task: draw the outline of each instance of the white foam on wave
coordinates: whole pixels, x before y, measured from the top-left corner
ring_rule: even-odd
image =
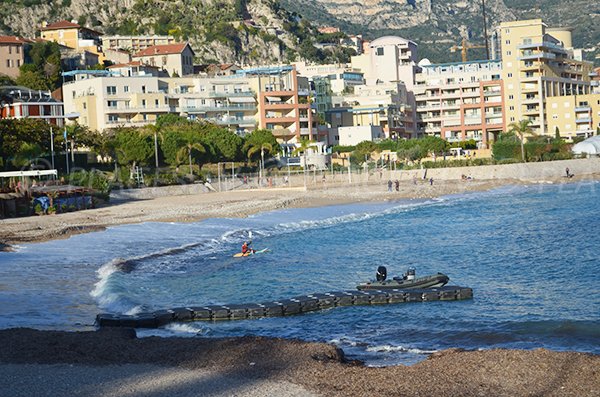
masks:
[[[366,349],[366,351],[371,352],[383,353],[388,352],[403,352],[415,354],[432,354],[438,352],[438,350],[429,350],[414,348],[408,348],[403,346],[383,345],[377,346],[371,346]]]
[[[161,328],[151,329],[137,329],[136,333],[139,338],[155,336],[164,337],[171,337],[175,336],[180,337],[194,337],[205,334],[207,331],[196,323],[171,323]]]

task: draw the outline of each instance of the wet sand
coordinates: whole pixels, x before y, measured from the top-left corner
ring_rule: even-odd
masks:
[[[100,331],[72,333],[24,329],[0,330],[0,344],[4,347],[0,352],[0,396],[53,396],[58,395],[87,396],[409,396],[596,396],[600,394],[600,356],[573,352],[553,352],[542,349],[530,351],[508,350],[469,351],[449,350],[438,353],[415,365],[378,368],[366,367],[356,362],[348,362],[341,351],[328,344],[259,337],[225,338],[135,338],[133,329],[105,329]]]

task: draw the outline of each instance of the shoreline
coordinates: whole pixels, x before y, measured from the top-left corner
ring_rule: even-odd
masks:
[[[0,387],[11,391],[11,396],[29,395],[144,396],[197,396],[255,396],[276,395],[281,397],[302,396],[514,396],[538,395],[542,396],[595,396],[600,392],[600,355],[585,353],[549,351],[545,349],[525,350],[509,350],[499,349],[472,351],[453,349],[441,351],[412,366],[366,367],[359,362],[347,360],[341,350],[326,343],[248,336],[236,338],[137,338],[133,329],[104,329],[86,332],[41,331],[24,328],[0,330],[0,343],[11,348],[0,350]]]
[[[370,202],[385,202],[395,200],[433,198],[447,195],[489,190],[506,186],[540,184],[561,184],[600,179],[600,174],[592,174],[566,181],[558,178],[535,181],[525,181],[518,179],[460,180],[436,180],[432,186],[427,181],[419,180],[417,186],[408,181],[401,181],[399,191],[388,192],[386,181],[378,181],[374,183],[349,185],[331,184],[305,189],[293,188],[255,189],[160,197],[144,200],[134,200],[105,205],[97,208],[61,214],[4,219],[0,221],[0,251],[10,251],[13,244],[34,243],[67,238],[73,235],[103,230],[111,226],[148,222],[195,222],[210,218],[243,218],[257,213],[290,208],[302,208]]]

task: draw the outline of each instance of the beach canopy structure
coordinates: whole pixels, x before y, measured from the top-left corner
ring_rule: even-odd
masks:
[[[600,155],[600,136],[593,136],[585,140],[576,144],[572,148],[572,153],[579,155],[585,154],[590,155]]]
[[[0,172],[0,178],[15,178],[32,177],[49,176],[51,175],[55,177],[57,176],[57,170],[53,169],[54,170],[22,170],[18,171]]]

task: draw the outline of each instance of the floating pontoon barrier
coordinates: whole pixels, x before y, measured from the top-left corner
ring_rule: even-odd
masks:
[[[197,306],[182,307],[132,315],[125,315],[104,313],[96,315],[96,323],[101,327],[155,328],[174,322],[235,320],[294,315],[319,310],[342,306],[390,304],[396,303],[459,300],[471,299],[474,295],[471,288],[455,286],[446,286],[438,288],[399,290],[338,291],[325,293],[316,293],[270,302],[242,304]]]

